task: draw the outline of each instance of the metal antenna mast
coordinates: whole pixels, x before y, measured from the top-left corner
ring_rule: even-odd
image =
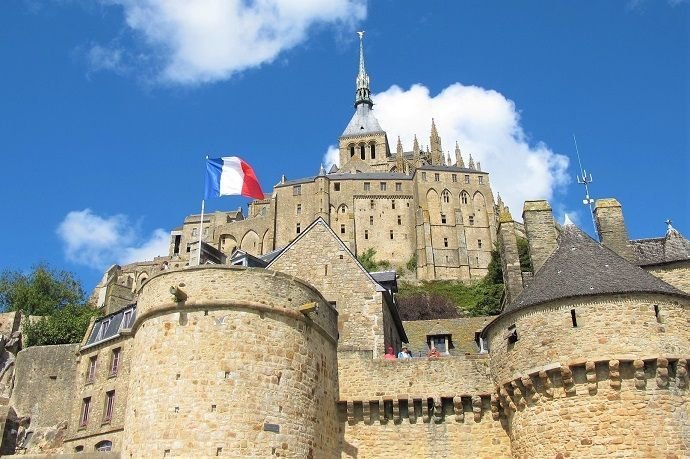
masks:
[[[599,240],[599,235],[597,229],[594,215],[594,211],[592,205],[594,201],[590,196],[589,188],[589,184],[593,182],[593,179],[591,173],[588,176],[587,171],[583,169],[578,147],[575,135],[573,133],[573,138],[574,142],[580,170],[580,173],[577,177],[577,183],[583,185],[585,189],[585,197],[582,203],[589,206],[590,212],[592,218],[592,222],[595,234]]]

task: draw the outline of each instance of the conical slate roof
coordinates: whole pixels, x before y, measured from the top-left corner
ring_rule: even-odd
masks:
[[[348,124],[341,137],[357,136],[384,132],[375,116],[371,108],[368,104],[358,104],[352,118]]]
[[[505,307],[503,314],[529,306],[566,298],[604,294],[643,293],[660,293],[684,296],[688,295],[650,274],[639,267],[631,264],[614,252],[596,242],[574,225],[570,224],[562,227],[557,248],[544,264],[532,281],[510,305]]]

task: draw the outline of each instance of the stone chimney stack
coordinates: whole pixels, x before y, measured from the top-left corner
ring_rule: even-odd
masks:
[[[529,245],[531,259],[535,276],[546,260],[553,252],[556,248],[557,244],[557,233],[551,207],[546,200],[538,200],[536,201],[525,201],[523,209],[523,220]]]
[[[521,269],[515,229],[515,223],[507,207],[503,207],[499,219],[498,236],[500,247],[503,272],[503,277],[506,293],[506,304],[512,303],[522,290],[523,286]]]
[[[594,213],[597,229],[600,239],[601,244],[610,249],[622,257],[631,262],[635,261],[633,253],[629,243],[628,235],[623,216],[622,207],[620,203],[614,198],[609,198],[605,199],[600,199],[595,202]]]

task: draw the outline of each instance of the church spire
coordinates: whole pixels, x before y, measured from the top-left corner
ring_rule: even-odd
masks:
[[[371,109],[373,103],[370,97],[369,78],[365,70],[363,46],[363,41],[364,31],[357,32],[360,40],[360,48],[359,71],[356,80],[356,87],[357,85],[356,94],[355,107],[361,104],[367,104]]]
[[[455,150],[456,162],[456,166],[461,168],[465,167],[460,148],[458,143],[456,140]]]

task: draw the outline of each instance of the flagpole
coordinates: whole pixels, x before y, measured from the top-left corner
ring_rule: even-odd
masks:
[[[200,265],[201,259],[202,244],[203,228],[203,222],[205,206],[205,199],[202,199],[201,212],[200,224],[199,229],[199,243],[198,254],[197,265]],[[208,161],[209,157],[207,154],[205,157],[205,161]]]

